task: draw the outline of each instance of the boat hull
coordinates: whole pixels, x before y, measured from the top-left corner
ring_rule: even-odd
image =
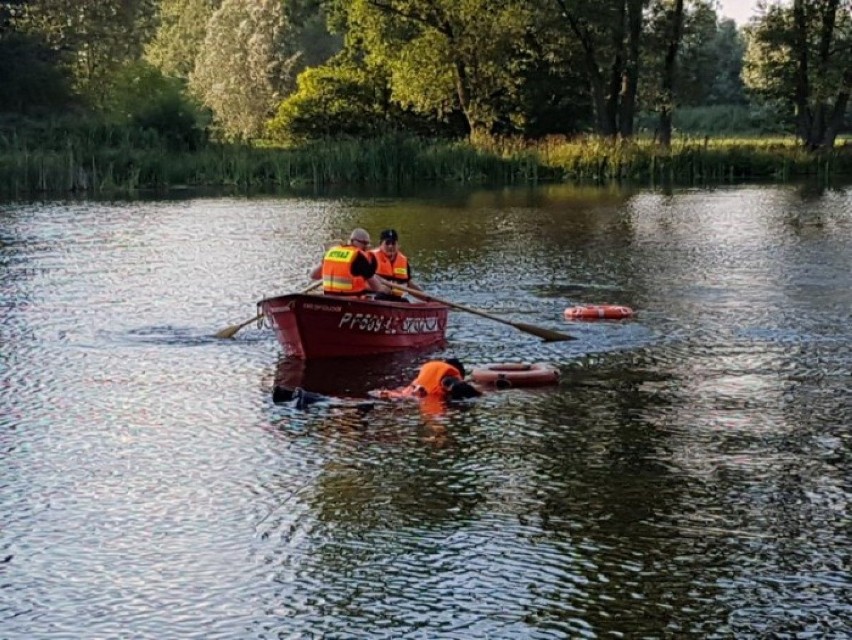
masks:
[[[433,302],[417,304],[377,301],[360,298],[292,294],[262,300],[258,304],[261,311],[269,321],[286,355],[304,359],[350,357],[389,353],[444,344],[449,307]]]

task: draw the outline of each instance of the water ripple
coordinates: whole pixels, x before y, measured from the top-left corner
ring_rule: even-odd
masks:
[[[2,637],[287,638],[843,637],[852,635],[847,576],[852,352],[849,326],[852,207],[849,190],[760,185],[668,193],[550,186],[537,189],[464,191],[406,198],[303,196],[13,204],[0,210],[0,576]],[[327,238],[342,237],[354,226],[398,229],[420,285],[434,294],[503,318],[570,333],[578,340],[549,344],[505,324],[460,311],[451,312],[446,347],[377,359],[304,363],[283,358],[270,330],[247,327],[231,342],[210,337],[222,327],[253,317],[258,298],[303,288]],[[469,367],[500,362],[550,362],[562,373],[558,386],[500,391],[454,406],[372,401],[369,390],[406,385],[425,358],[459,356]],[[567,322],[563,308],[583,303],[627,304],[638,311],[634,319],[614,322]],[[302,386],[343,400],[303,411],[271,402],[273,385]]]

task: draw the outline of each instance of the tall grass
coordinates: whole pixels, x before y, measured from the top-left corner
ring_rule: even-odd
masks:
[[[421,183],[528,184],[543,181],[590,180],[600,182],[619,180],[647,182],[670,181],[690,184],[756,178],[788,179],[793,176],[852,173],[852,144],[817,156],[802,151],[791,138],[677,138],[669,151],[660,148],[650,139],[616,142],[593,137],[573,139],[552,138],[531,142],[515,138],[479,139],[475,142],[430,140],[394,134],[369,140],[344,139],[318,142],[296,148],[263,147],[234,144],[210,144],[191,152],[176,151],[156,133],[101,125],[76,126],[4,127],[0,124],[0,192],[16,195],[42,193],[127,191],[143,188],[211,185],[244,188],[303,185],[358,184],[397,186]]]
[[[680,137],[673,142],[671,149],[662,149],[651,140],[638,139],[627,143],[614,143],[599,140],[550,142],[544,144],[543,163],[561,169],[565,178],[591,178],[601,181],[619,179],[643,181],[672,181],[690,184],[757,178],[767,178],[785,180],[793,176],[812,175],[823,175],[852,172],[852,150],[844,147],[822,154],[807,153],[790,138],[696,138]]]

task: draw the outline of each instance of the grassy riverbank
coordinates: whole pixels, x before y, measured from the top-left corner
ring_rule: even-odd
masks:
[[[782,180],[805,175],[827,176],[852,174],[852,144],[842,142],[831,153],[811,155],[798,148],[791,138],[676,139],[670,151],[661,150],[650,139],[618,143],[597,139],[551,139],[529,142],[513,139],[488,140],[481,142],[429,140],[392,135],[372,140],[337,140],[290,148],[208,143],[191,150],[174,148],[173,142],[152,132],[96,125],[74,130],[45,127],[34,129],[0,128],[0,193],[16,196],[44,193],[132,191],[136,189],[187,186],[234,186],[244,188],[341,184],[409,185],[421,183],[510,184],[579,180],[604,182],[622,180],[640,183],[668,182],[698,184],[761,178]]]

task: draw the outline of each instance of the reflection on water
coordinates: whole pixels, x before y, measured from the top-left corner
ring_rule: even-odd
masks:
[[[0,207],[0,553],[2,637],[310,637],[421,638],[706,637],[849,637],[848,566],[851,336],[852,190],[789,186],[658,192],[554,186],[375,197],[368,194],[11,204]],[[324,242],[356,227],[397,229],[419,284],[436,295],[510,319],[577,335],[578,341],[546,344],[512,327],[457,310],[451,313],[445,348],[386,357],[304,363],[282,357],[271,331],[247,327],[231,342],[210,337],[223,326],[253,317],[259,298],[303,288]],[[335,403],[302,411],[271,402],[273,385],[298,386],[339,398],[363,400],[371,389],[404,386],[425,359],[450,356],[473,365],[501,362],[551,362],[562,374],[558,387],[491,391],[480,399],[431,409],[407,402],[375,402],[368,410]],[[562,310],[578,304],[623,304],[638,311],[634,320],[569,323]]]
[[[405,386],[416,377],[419,366],[438,352],[434,350],[418,350],[409,352],[370,357],[307,361],[283,356],[279,357],[275,378],[275,384],[292,389],[300,387],[322,394],[346,398],[365,398],[370,390],[387,389]]]

